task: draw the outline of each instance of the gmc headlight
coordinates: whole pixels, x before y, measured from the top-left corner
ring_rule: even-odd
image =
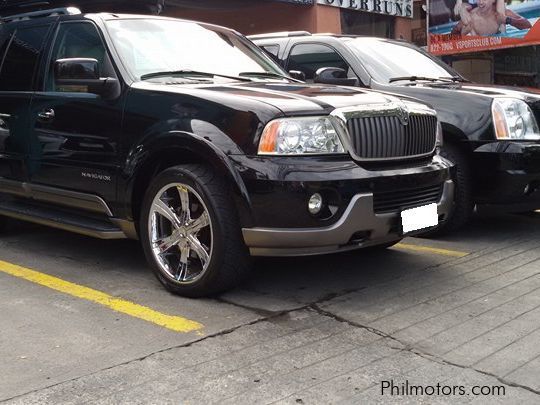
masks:
[[[264,130],[259,143],[258,153],[261,155],[293,155],[316,154],[332,154],[345,152],[337,131],[329,117],[304,117],[300,118],[283,118],[274,120],[267,124]]]
[[[497,139],[535,140],[540,139],[540,133],[537,122],[528,104],[521,100],[512,98],[494,98],[492,105],[492,113],[496,135]]]

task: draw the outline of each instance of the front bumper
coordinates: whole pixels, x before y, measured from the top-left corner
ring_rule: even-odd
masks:
[[[480,212],[514,212],[534,210],[540,208],[540,142],[522,142],[500,141],[482,145],[476,149],[473,158],[474,170],[477,175],[475,191],[475,198]]]
[[[395,241],[402,238],[399,212],[383,213],[374,213],[374,193],[359,193],[352,198],[344,212],[338,221],[330,226],[319,228],[246,228],[242,229],[245,242],[253,256],[294,256],[322,254],[355,249]],[[444,221],[450,211],[453,202],[454,184],[451,180],[445,180],[442,195],[437,205],[439,217],[439,221]]]

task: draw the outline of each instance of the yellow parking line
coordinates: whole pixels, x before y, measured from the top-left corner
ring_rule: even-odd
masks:
[[[443,249],[417,245],[400,243],[394,246],[400,249],[413,251],[420,252],[431,253],[439,255],[455,257],[461,258],[466,256],[470,254],[470,253],[458,251]]]
[[[178,332],[190,332],[202,329],[204,326],[197,322],[181,317],[164,314],[147,307],[125,300],[118,298],[96,290],[69,282],[62,279],[9,263],[0,260],[0,272],[32,282],[69,295],[96,303],[116,311],[166,328]]]

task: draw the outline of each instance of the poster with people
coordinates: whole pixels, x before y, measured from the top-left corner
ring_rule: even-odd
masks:
[[[540,44],[540,0],[428,0],[428,23],[429,51],[434,54],[444,55],[479,51],[518,46]]]

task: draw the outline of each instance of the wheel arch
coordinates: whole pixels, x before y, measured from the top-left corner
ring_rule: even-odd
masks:
[[[124,192],[125,211],[130,220],[138,221],[146,189],[154,177],[163,170],[177,165],[195,163],[208,165],[222,175],[230,187],[231,193],[242,224],[251,222],[250,208],[251,204],[246,187],[238,171],[225,153],[210,141],[195,134],[177,131],[167,133],[157,136],[132,148],[124,165],[124,176],[126,180]]]

